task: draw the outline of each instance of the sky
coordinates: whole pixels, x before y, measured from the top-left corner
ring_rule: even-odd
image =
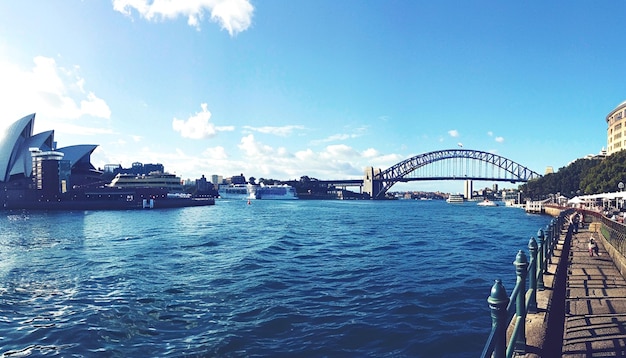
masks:
[[[242,173],[248,177],[289,180],[307,176],[320,179],[360,179],[368,166],[385,169],[414,155],[457,147],[492,152],[543,174],[548,166],[556,170],[585,155],[599,153],[606,145],[606,115],[626,99],[624,30],[619,15],[626,13],[626,1],[545,1],[297,0],[124,0],[80,1],[21,0],[0,2],[0,124],[6,125],[35,112],[35,133],[53,129],[59,147],[78,144],[98,144],[90,160],[101,169],[105,164],[162,163],[167,171],[192,179],[215,174],[227,177]],[[391,190],[462,191],[463,182],[426,181],[395,185]]]

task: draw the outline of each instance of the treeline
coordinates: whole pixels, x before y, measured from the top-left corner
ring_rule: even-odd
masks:
[[[548,174],[538,179],[531,180],[527,183],[520,186],[519,188],[523,193],[524,197],[528,197],[533,200],[540,200],[548,198],[552,194],[560,194],[570,198],[575,196],[617,191],[619,182],[626,184],[626,151],[621,151],[611,155],[605,159],[579,159],[565,167],[561,168],[555,173]]]

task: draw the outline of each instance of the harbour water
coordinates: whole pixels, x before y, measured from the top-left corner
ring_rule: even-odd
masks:
[[[5,357],[23,356],[132,357],[478,357],[490,329],[491,321],[486,300],[495,278],[502,279],[509,294],[516,280],[513,262],[519,249],[527,251],[528,240],[549,223],[551,217],[527,214],[521,209],[502,207],[478,207],[475,203],[449,204],[443,201],[252,201],[219,201],[212,207],[137,211],[43,212],[1,212],[0,220],[0,353]]]

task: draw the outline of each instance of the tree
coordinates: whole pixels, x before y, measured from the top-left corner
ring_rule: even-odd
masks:
[[[556,173],[547,174],[540,178],[532,180],[525,184],[520,186],[520,190],[533,200],[540,200],[545,199],[551,194],[561,193],[563,196],[572,197],[581,194],[590,194],[595,192],[591,188],[587,189],[583,183],[584,179],[590,175],[591,170],[608,159],[603,160],[599,159],[579,159],[571,163],[567,166],[559,169]]]

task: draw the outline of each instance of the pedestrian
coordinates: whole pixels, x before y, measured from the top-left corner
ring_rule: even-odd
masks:
[[[580,220],[579,221],[580,229],[584,229],[585,228],[585,224],[584,217],[582,213],[579,213]]]
[[[593,237],[591,237],[589,242],[588,245],[589,256],[593,256],[594,254],[594,253],[598,256],[599,256],[598,251],[598,247]]]
[[[578,231],[579,223],[580,219],[578,214],[575,214],[572,219],[572,221],[574,228],[574,233],[578,233]]]

